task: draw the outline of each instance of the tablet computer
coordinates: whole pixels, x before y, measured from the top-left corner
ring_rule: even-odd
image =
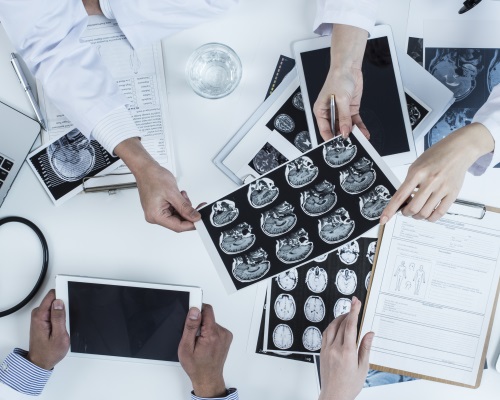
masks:
[[[390,167],[412,163],[416,159],[416,155],[411,126],[407,108],[404,90],[391,29],[386,24],[375,27],[367,44],[362,66],[364,86],[360,110],[360,114],[371,135],[370,142]],[[319,132],[315,118],[312,111],[314,104],[323,86],[330,68],[330,58],[331,36],[296,42],[293,46],[304,104],[312,141],[319,143],[323,142]]]
[[[67,315],[67,329],[70,335],[70,354],[74,356],[159,363],[178,363],[178,348],[182,335],[187,314],[190,307],[202,308],[202,289],[195,287],[168,285],[61,275],[56,277],[56,296],[64,301]]]

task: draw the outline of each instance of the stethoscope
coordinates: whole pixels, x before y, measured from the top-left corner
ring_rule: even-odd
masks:
[[[41,243],[43,252],[42,263],[40,274],[33,288],[23,300],[11,308],[4,310],[0,310],[0,318],[7,316],[19,310],[29,303],[35,296],[41,287],[42,285],[48,269],[49,255],[47,242],[41,230],[32,222],[24,218],[15,216],[0,218],[0,226],[9,223],[20,223],[26,225],[35,232]]]

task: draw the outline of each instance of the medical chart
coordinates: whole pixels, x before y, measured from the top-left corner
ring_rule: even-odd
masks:
[[[195,225],[228,292],[233,292],[303,264],[317,257],[328,253],[360,236],[378,224],[380,215],[398,186],[398,181],[378,154],[356,127],[348,139],[337,137],[285,164],[199,210],[203,218]]]
[[[361,336],[372,330],[376,335],[371,349],[370,362],[373,366],[399,370],[402,374],[440,380],[474,387],[479,384],[484,363],[485,343],[492,321],[492,312],[496,300],[500,271],[500,214],[487,212],[483,219],[448,215],[435,223],[411,219],[398,214],[385,227],[375,268],[372,278],[372,284],[362,326]]]
[[[87,29],[82,36],[81,40],[94,46],[101,56],[121,90],[129,102],[127,106],[138,128],[143,134],[142,143],[149,153],[163,166],[175,174],[175,166],[168,119],[168,104],[162,50],[160,42],[138,49],[133,49],[115,21],[95,16],[90,19]],[[46,98],[42,85],[37,82],[40,106],[45,117],[48,131],[44,138],[44,142],[57,138],[73,129],[71,122]],[[123,173],[130,172],[124,165],[116,172]]]

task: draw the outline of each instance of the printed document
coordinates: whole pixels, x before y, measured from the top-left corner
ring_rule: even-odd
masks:
[[[385,227],[367,303],[360,337],[370,331],[376,332],[369,361],[372,365],[399,370],[406,375],[417,374],[426,377],[474,387],[478,385],[484,364],[485,344],[489,335],[500,274],[500,214],[488,211],[483,219],[448,215],[435,223],[415,220],[398,214]]]
[[[163,166],[175,174],[175,165],[168,121],[168,107],[165,76],[161,43],[158,42],[150,46],[135,50],[131,46],[115,20],[110,20],[99,16],[95,16],[90,19],[88,27],[82,36],[81,41],[93,44],[103,58],[112,75],[116,80],[121,90],[129,101],[128,108],[138,128],[143,134],[142,143],[149,153]],[[73,125],[46,97],[42,86],[37,82],[38,95],[41,109],[46,118],[48,132],[43,139],[44,143],[57,138],[73,129]],[[130,172],[124,165],[115,172],[122,173]]]

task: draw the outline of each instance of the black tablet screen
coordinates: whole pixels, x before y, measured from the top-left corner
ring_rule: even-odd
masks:
[[[370,141],[381,156],[393,155],[409,151],[409,147],[402,110],[401,102],[397,86],[388,39],[387,36],[368,40],[362,66],[364,86],[360,110],[360,114],[371,135]],[[301,53],[301,57],[311,110],[323,86],[330,67],[330,47]],[[318,143],[323,143],[314,117],[315,128],[317,133]]]
[[[178,358],[177,353],[189,307],[189,293],[156,289],[75,282],[68,282],[71,352],[81,353],[177,362]]]

